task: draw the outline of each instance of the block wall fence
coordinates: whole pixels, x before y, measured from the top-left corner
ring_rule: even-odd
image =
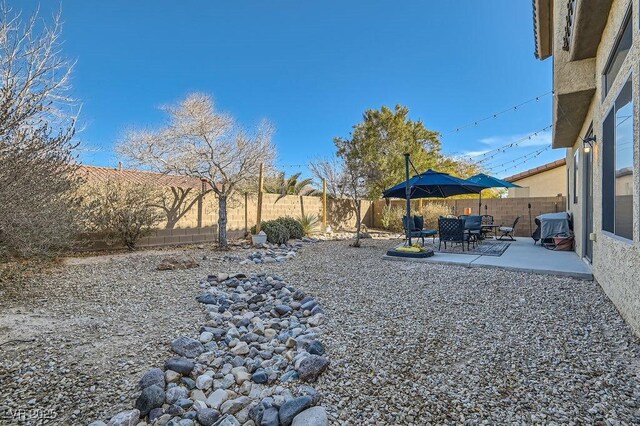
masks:
[[[215,194],[207,194],[186,213],[177,223],[173,229],[165,229],[163,223],[147,237],[142,238],[138,243],[138,247],[153,247],[183,244],[213,242],[217,241],[218,215],[218,202]],[[263,196],[262,221],[271,220],[286,216],[297,218],[303,214],[316,216],[321,222],[322,214],[322,197],[288,195],[277,201],[278,194],[265,194]],[[256,224],[257,214],[257,195],[241,194],[227,201],[227,231],[229,239],[241,238]],[[335,230],[355,230],[355,216],[352,212],[351,201],[346,199],[327,199],[327,223]],[[94,250],[122,248],[122,246],[109,246],[98,234],[82,236],[90,242],[85,249]],[[371,201],[362,201],[362,209],[363,223],[369,227],[373,226]]]
[[[552,197],[505,198],[482,199],[481,215],[488,214],[494,216],[494,223],[506,226],[511,226],[517,217],[521,217],[514,233],[518,236],[530,236],[535,227],[535,217],[541,214],[567,211],[566,196],[554,196]],[[478,215],[479,199],[474,199],[411,200],[412,209],[428,208],[429,203],[445,204],[450,210],[451,214],[458,215],[465,214],[465,209],[471,209],[471,215]],[[374,227],[381,227],[382,210],[386,204],[385,200],[377,200],[373,204]],[[400,200],[391,200],[390,205],[405,209],[405,201]],[[529,225],[529,204],[531,204],[531,232]]]
[[[149,236],[144,238],[138,243],[138,247],[164,246],[182,244],[215,242],[217,238],[218,203],[214,194],[208,194],[181,218],[173,229],[164,229],[164,223]],[[516,230],[516,236],[530,236],[528,203],[532,205],[531,212],[532,220],[539,214],[566,210],[566,197],[550,197],[514,198],[487,199],[482,201],[482,214],[492,214],[496,224],[511,225],[516,217],[520,216],[520,222]],[[298,217],[302,214],[317,216],[320,221],[322,217],[322,197],[288,195],[277,201],[278,194],[263,194],[262,221],[270,220],[285,216]],[[228,201],[228,235],[230,239],[243,237],[256,223],[257,209],[257,195],[239,195]],[[350,231],[355,229],[355,217],[352,212],[350,199],[327,199],[327,222],[335,230],[345,230]],[[369,201],[362,201],[363,223],[370,228],[381,228],[381,217],[383,209],[387,203],[404,209],[404,200],[378,200],[373,202]],[[473,215],[478,213],[478,199],[442,199],[440,200],[412,200],[412,208],[426,207],[431,203],[444,204],[449,207],[452,214],[458,215],[463,214],[466,208],[470,208]],[[89,249],[120,248],[107,245],[98,235],[84,236],[90,240]]]

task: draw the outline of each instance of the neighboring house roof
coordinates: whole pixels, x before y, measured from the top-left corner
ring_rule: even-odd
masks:
[[[620,169],[615,172],[615,177],[618,178],[626,176],[633,175],[633,169],[632,167],[628,167],[626,168]]]
[[[79,173],[89,182],[106,182],[112,179],[123,179],[132,183],[149,185],[170,186],[182,188],[190,188],[198,190],[202,188],[201,179],[181,176],[170,175],[154,172],[105,167],[89,166],[84,165],[79,167]]]
[[[514,182],[548,171],[556,168],[566,166],[566,159],[563,158],[540,166],[532,169],[527,170],[517,174],[507,177],[503,179],[509,182]]]

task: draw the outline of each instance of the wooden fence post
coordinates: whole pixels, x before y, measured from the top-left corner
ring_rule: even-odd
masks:
[[[244,192],[244,229],[245,237],[249,236],[248,223],[248,192]]]
[[[258,190],[257,209],[256,235],[261,231],[261,219],[262,209],[263,187],[263,163],[261,163],[259,173],[259,186]]]
[[[322,189],[322,204],[323,208],[322,215],[322,226],[323,232],[325,232],[327,227],[327,196],[326,179],[323,178]]]

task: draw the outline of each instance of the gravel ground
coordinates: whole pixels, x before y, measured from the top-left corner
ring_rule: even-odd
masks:
[[[206,250],[194,251],[197,257],[207,256],[199,268],[180,271],[155,271],[163,252],[86,259],[40,276],[21,289],[4,289],[0,303],[0,341],[36,339],[32,342],[13,342],[0,346],[0,414],[10,409],[51,409],[58,416],[47,424],[84,424],[132,407],[136,395],[135,384],[145,370],[161,365],[170,355],[170,340],[183,334],[195,336],[203,315],[194,298],[199,294],[197,280],[210,273],[269,271],[319,299],[327,315],[324,340],[332,365],[315,386],[324,394],[324,402],[333,424],[458,424],[462,423],[567,424],[640,424],[640,344],[595,282],[509,272],[435,265],[420,265],[381,261],[381,255],[393,242],[367,239],[361,249],[349,248],[346,242],[325,242],[307,245],[297,258],[280,264],[246,265],[222,261],[223,254]]]

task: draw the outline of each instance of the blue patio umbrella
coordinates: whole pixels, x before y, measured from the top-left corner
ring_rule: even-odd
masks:
[[[486,188],[516,188],[521,186],[492,176],[487,175],[483,173],[479,173],[465,180],[468,181],[467,182],[484,186]],[[479,214],[481,214],[482,198],[482,194],[480,190],[479,195]]]
[[[488,187],[454,177],[448,174],[434,171],[430,169],[413,177],[410,177],[410,154],[405,152],[405,172],[406,180],[383,192],[383,197],[388,198],[404,198],[406,201],[406,220],[410,220],[410,199],[421,198],[444,198],[455,195],[474,193],[479,193]],[[407,238],[409,245],[411,245],[411,230],[406,226]]]
[[[482,184],[474,183],[450,175],[446,173],[438,172],[430,169],[411,178],[407,181],[400,183],[383,192],[383,197],[388,198],[406,198],[407,194],[407,183],[409,187],[409,199],[424,198],[444,198],[456,195],[475,193],[479,193],[484,189],[491,188]]]

